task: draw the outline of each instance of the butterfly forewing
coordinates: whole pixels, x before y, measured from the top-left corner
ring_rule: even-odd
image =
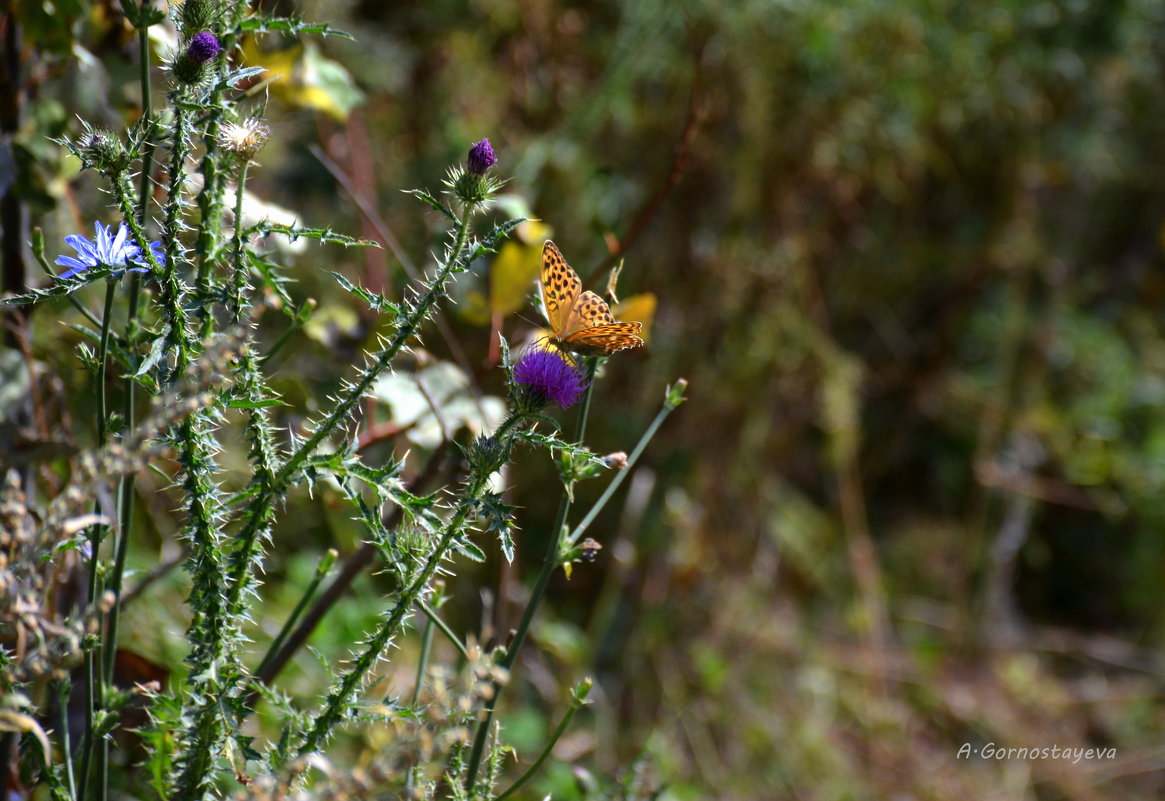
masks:
[[[644,341],[638,336],[643,326],[638,322],[615,322],[607,303],[594,292],[581,290],[581,281],[554,244],[549,240],[544,244],[541,280],[544,306],[553,334],[553,343],[561,349],[585,356],[608,355],[619,350],[641,346]]]
[[[542,259],[541,283],[544,306],[549,323],[557,338],[562,336],[571,312],[581,292],[581,281],[565,260],[561,253],[552,241],[547,240],[544,246]]]

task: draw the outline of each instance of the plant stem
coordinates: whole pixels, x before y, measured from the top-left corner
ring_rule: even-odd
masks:
[[[422,600],[432,578],[457,539],[461,537],[492,470],[484,468],[471,474],[451,519],[423,566],[406,588],[399,593],[393,607],[363,651],[327,698],[324,707],[298,751],[298,755],[302,756],[317,750],[339,722],[345,718],[347,705],[369,671],[403,627],[412,611],[412,607]],[[512,436],[512,431],[523,419],[512,412],[493,434],[503,443]]]
[[[425,627],[422,639],[421,653],[418,662],[417,673],[412,701],[412,706],[417,708],[422,691],[431,651],[435,628],[435,615],[430,615]]]
[[[269,524],[275,502],[287,489],[305,462],[328,436],[345,421],[379,375],[388,367],[392,360],[411,339],[433,306],[445,293],[445,285],[460,262],[468,238],[469,220],[474,207],[466,205],[457,224],[455,240],[446,260],[431,283],[427,292],[414,307],[391,341],[377,354],[373,363],[366,368],[358,381],[349,385],[328,415],[315,429],[312,434],[286,461],[248,506],[237,538],[244,556],[248,555],[260,535]],[[238,612],[245,581],[244,567],[249,564],[249,558],[238,561],[229,591],[227,608],[233,614]]]
[[[86,693],[85,708],[85,731],[82,739],[81,786],[80,798],[84,798],[89,786],[95,741],[94,725],[96,712],[100,703],[102,679],[101,662],[101,646],[99,642],[86,652],[84,669]],[[106,444],[107,430],[106,369],[109,336],[116,282],[113,278],[107,278],[106,289],[98,350],[97,391],[98,412],[97,425],[97,438],[98,448]],[[89,599],[90,606],[96,606],[101,595],[99,567],[99,555],[103,526],[97,525],[90,528]],[[94,504],[94,514],[102,514],[101,503],[98,499]],[[99,766],[99,781],[103,772]]]
[[[505,791],[496,797],[493,801],[503,801],[519,789],[531,778],[536,774],[542,765],[552,752],[554,747],[569,726],[574,716],[583,705],[591,686],[589,678],[582,683],[573,694],[570,706],[539,756],[526,772],[520,777]]]
[[[456,648],[463,658],[468,661],[470,657],[468,650],[456,634],[440,616],[438,612],[432,608],[423,600],[418,601],[418,605],[424,613],[428,616],[430,623],[435,624]]]
[[[557,564],[564,530],[571,505],[570,493],[564,488],[551,533],[550,543],[529,600],[524,610],[512,642],[499,665],[507,670],[511,669],[528,634],[530,626],[545,594]],[[495,684],[494,692],[486,702],[485,717],[479,722],[469,759],[465,787],[468,792],[472,792],[502,686]],[[587,359],[587,387],[582,397],[575,426],[574,442],[581,442],[585,434],[594,382],[597,359]]]
[[[566,543],[575,543],[592,523],[626,478],[648,444],[655,435],[659,427],[676,407],[665,405],[658,413],[640,439],[632,453],[628,458],[626,467],[619,471],[580,523],[574,528],[566,539]]]
[[[244,159],[240,165],[236,182],[236,201],[235,205],[232,262],[232,279],[231,310],[235,323],[239,323],[243,302],[243,296],[246,290],[246,268],[243,262],[244,258],[243,247],[244,243],[243,210],[245,194],[245,186],[248,164]]]
[[[301,616],[310,601],[314,598],[316,591],[333,566],[338,555],[336,549],[329,549],[317,567],[312,579],[294,609],[285,622],[279,633],[269,647],[264,657],[254,672],[257,675],[262,674],[286,639],[288,635]]]

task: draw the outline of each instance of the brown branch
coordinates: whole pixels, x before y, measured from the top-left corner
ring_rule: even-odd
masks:
[[[586,276],[585,284],[591,284],[598,276],[612,268],[617,262],[633,245],[657,214],[665,201],[683,175],[692,142],[698,129],[702,107],[702,66],[701,55],[699,51],[694,54],[693,77],[685,120],[668,172],[663,181],[636,216],[622,239],[610,238],[609,256]]]

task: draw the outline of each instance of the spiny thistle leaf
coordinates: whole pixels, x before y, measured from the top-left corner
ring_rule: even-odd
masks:
[[[327,228],[310,228],[288,225],[264,220],[246,229],[243,235],[248,236],[257,234],[263,236],[275,233],[283,235],[293,242],[300,237],[314,239],[324,243],[337,244],[349,247],[382,247],[379,243],[371,240],[359,239],[337,233]]]
[[[352,36],[346,32],[332,27],[325,23],[314,23],[306,22],[297,15],[286,17],[266,16],[256,15],[243,20],[240,25],[241,31],[251,33],[284,32],[294,34],[300,34],[304,33],[353,40]]]
[[[385,312],[399,316],[400,310],[399,306],[380,294],[372,292],[350,282],[342,275],[332,271],[328,271],[345,290],[355,295],[367,303],[374,311]]]
[[[89,268],[69,279],[59,279],[47,288],[41,289],[35,289],[23,294],[0,299],[0,306],[17,306],[33,304],[49,298],[65,296],[99,280],[125,272],[125,267],[99,266]]]
[[[412,195],[435,210],[441,213],[451,221],[457,222],[456,215],[449,209],[427,191],[422,189],[405,190]]]

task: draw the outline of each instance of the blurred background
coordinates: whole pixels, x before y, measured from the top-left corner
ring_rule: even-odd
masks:
[[[438,184],[473,142],[488,136],[509,181],[504,211],[537,217],[499,257],[460,282],[446,329],[425,334],[425,359],[499,396],[495,330],[517,343],[538,327],[528,303],[542,239],[551,236],[590,287],[600,292],[620,258],[621,316],[649,323],[648,348],[615,355],[597,388],[587,441],[598,452],[630,450],[677,377],[689,379],[689,401],[667,421],[627,486],[590,532],[604,545],[598,560],[556,580],[502,718],[522,755],[534,755],[564,708],[566,683],[593,674],[597,691],[529,797],[577,798],[586,783],[629,770],[673,799],[1147,799],[1165,796],[1165,504],[1165,286],[1162,251],[1165,235],[1165,5],[1147,0],[781,2],[487,0],[262,2],[263,9],[328,23],[356,37],[248,40],[239,58],[269,71],[250,91],[274,133],[249,188],[269,214],[377,240],[388,247],[364,251],[298,243],[286,254],[294,297],[318,299],[316,314],[272,366],[292,426],[373,340],[376,326],[326,274],[329,269],[393,296],[438,245],[440,222],[399,190]],[[122,129],[140,109],[132,38],[113,2],[45,4],[22,2],[26,102],[12,137],[26,222],[45,227],[49,240],[89,227],[106,200],[47,137],[76,133],[75,115]],[[510,628],[541,557],[557,502],[556,475],[544,455],[524,454],[508,478],[523,530],[516,564],[459,565],[447,618],[485,642]],[[334,493],[294,495],[266,569],[272,628],[279,625],[327,547],[350,553],[364,536]],[[176,667],[182,658],[183,578],[177,570],[154,581],[122,627],[151,660]],[[61,307],[34,313],[32,350],[47,367],[46,403],[70,438],[92,441],[68,388],[79,380]],[[412,453],[418,470],[433,447],[399,387],[383,386],[365,421],[373,452]],[[365,574],[311,641],[324,655],[343,653],[377,610],[377,577]],[[134,566],[141,572],[175,557],[173,509],[158,495]],[[1116,748],[1113,759],[980,759],[959,748]],[[285,674],[291,691],[318,693],[322,669],[307,655]],[[6,394],[27,391],[20,357],[5,357]],[[410,686],[409,643],[388,686]],[[581,486],[578,510],[602,489]]]

